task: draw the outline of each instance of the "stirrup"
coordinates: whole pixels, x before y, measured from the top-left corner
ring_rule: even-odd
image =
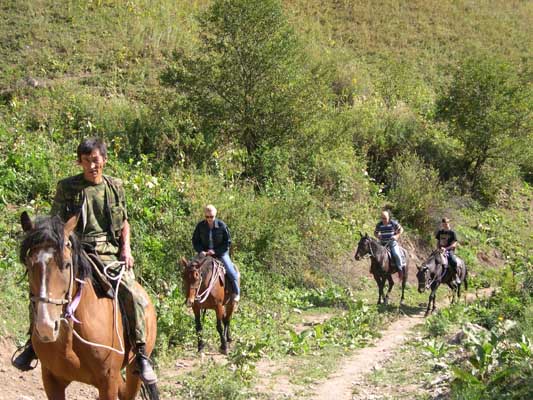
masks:
[[[30,341],[29,341],[23,345],[17,348],[14,352],[11,358],[11,362],[12,366],[23,372],[26,372],[34,369],[38,366],[39,360],[35,353],[36,352],[32,349],[34,355],[28,364],[21,364],[16,362],[17,358],[19,357],[32,346]],[[36,362],[32,364],[34,360]]]
[[[153,366],[152,362],[148,356],[144,354],[137,352],[136,355],[137,371],[136,371],[140,378],[145,384],[149,385],[157,383],[157,377],[154,370],[153,371]],[[143,372],[150,374],[150,370],[153,377],[146,377]],[[146,368],[149,368],[149,371],[146,371]],[[144,364],[144,369],[142,368]]]

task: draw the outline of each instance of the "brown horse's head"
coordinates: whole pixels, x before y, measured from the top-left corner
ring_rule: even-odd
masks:
[[[368,254],[371,254],[371,247],[370,249],[371,240],[367,233],[366,235],[361,234],[361,239],[359,240],[357,248],[354,256],[355,260],[359,260],[363,257]]]
[[[77,217],[73,217],[65,225],[58,216],[42,218],[33,223],[27,213],[23,212],[21,216],[21,223],[25,234],[20,251],[20,259],[27,269],[29,280],[30,293],[33,306],[34,318],[34,329],[42,342],[54,342],[58,337],[61,319],[65,306],[70,302],[73,290],[74,280],[80,264],[79,253],[79,245],[76,239],[75,235],[71,235],[77,223]],[[84,265],[84,271],[80,277],[85,278],[89,270]]]
[[[186,304],[190,307],[194,302],[199,289],[202,283],[202,276],[200,270],[203,264],[204,259],[194,258],[189,262],[183,257],[180,262],[183,268],[182,273],[183,280],[186,297]]]

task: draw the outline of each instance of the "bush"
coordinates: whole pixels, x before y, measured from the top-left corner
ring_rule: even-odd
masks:
[[[395,211],[402,220],[420,229],[427,229],[428,226],[433,226],[442,212],[443,204],[445,196],[445,189],[439,180],[437,172],[433,168],[425,166],[419,157],[413,154],[405,154],[396,158],[394,162],[388,170],[388,175],[391,187],[389,194],[389,198],[393,201]]]

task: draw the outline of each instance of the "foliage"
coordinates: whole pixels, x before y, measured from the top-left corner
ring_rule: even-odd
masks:
[[[410,154],[406,154],[396,158],[389,170],[389,175],[391,183],[391,189],[389,193],[389,197],[394,203],[395,210],[402,220],[416,227],[423,229],[437,221],[443,206],[445,195],[445,189],[439,180],[437,172],[433,168],[424,166],[423,162],[418,156]]]
[[[175,86],[178,92],[185,94],[199,123],[198,134],[204,136],[207,149],[216,150],[225,144],[242,146],[246,152],[244,163],[246,176],[264,180],[268,172],[262,156],[265,151],[287,144],[290,138],[296,134],[313,109],[309,86],[302,69],[296,37],[287,22],[280,4],[277,0],[221,0],[215,2],[199,17],[199,35],[201,42],[197,55],[188,57],[178,52],[175,56],[175,63],[168,68],[162,79],[165,84]]]
[[[490,332],[480,331],[476,333],[469,332],[466,344],[471,354],[468,359],[465,367],[456,366],[452,368],[456,379],[452,388],[453,394],[452,398],[477,398],[494,399],[501,398],[518,399],[530,397],[533,393],[530,383],[533,371],[530,361],[533,351],[533,345],[530,339],[523,335],[517,340],[507,336],[507,331],[517,323],[507,320],[493,328]]]
[[[486,187],[490,182],[487,178],[481,179],[490,173],[485,169],[494,160],[502,159],[511,164],[520,159],[521,145],[531,130],[530,112],[532,103],[531,90],[512,66],[496,57],[483,54],[477,54],[466,58],[456,70],[450,86],[437,102],[437,115],[439,119],[448,121],[451,129],[451,134],[463,144],[462,161],[465,175],[471,183],[473,190],[481,194],[483,187],[489,193],[502,187],[502,181],[498,186],[494,180],[492,186]]]

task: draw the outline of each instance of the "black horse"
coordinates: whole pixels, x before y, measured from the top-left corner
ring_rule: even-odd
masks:
[[[355,259],[359,260],[366,255],[370,255],[371,261],[371,266],[370,271],[373,275],[378,286],[379,292],[378,305],[383,301],[386,306],[388,302],[388,297],[394,285],[392,274],[397,273],[398,269],[387,247],[380,244],[381,243],[365,234],[360,240],[355,255]],[[406,264],[402,275],[400,274],[402,285],[402,290],[400,304],[403,305],[405,287],[408,275],[409,265],[409,259],[407,251],[400,247],[401,252]],[[384,295],[384,287],[387,280],[389,284],[387,293]]]
[[[447,284],[452,291],[453,295],[452,300],[453,305],[455,297],[460,298],[461,286],[464,281],[465,290],[469,289],[467,280],[468,272],[464,261],[457,257],[457,274],[461,282],[456,284],[454,274],[448,266],[447,258],[442,250],[435,250],[422,265],[418,269],[417,277],[418,281],[418,290],[421,294],[427,289],[432,289],[425,314],[426,317],[430,312],[431,304],[433,304],[431,312],[434,312],[436,308],[435,302],[436,298],[436,291],[441,283]]]

